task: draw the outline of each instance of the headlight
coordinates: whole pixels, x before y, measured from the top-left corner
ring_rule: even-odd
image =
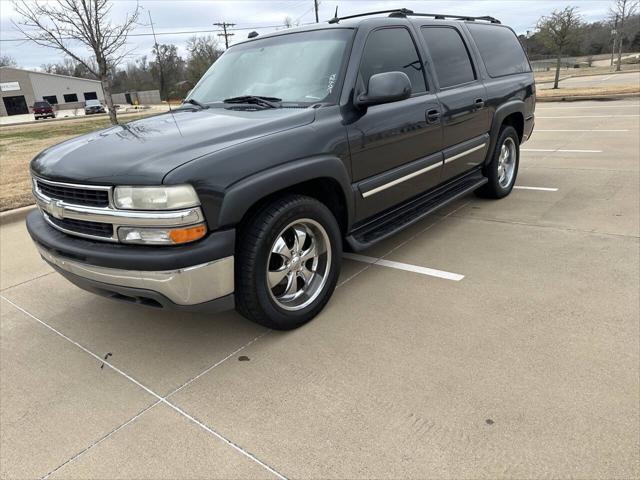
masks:
[[[123,243],[128,243],[152,245],[177,245],[195,241],[205,236],[207,230],[205,224],[199,224],[186,227],[172,228],[125,227],[118,228],[118,238]]]
[[[198,197],[194,189],[191,185],[179,185],[175,186],[159,186],[143,187],[119,186],[115,188],[113,198],[115,206],[120,209],[135,210],[174,210],[182,208],[192,207],[200,205]]]

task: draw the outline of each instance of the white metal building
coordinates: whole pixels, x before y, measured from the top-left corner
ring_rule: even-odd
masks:
[[[2,99],[0,103],[0,116],[14,115],[30,113],[30,109],[36,101],[46,100],[58,110],[83,108],[85,100],[97,99],[104,103],[104,94],[100,81],[74,77],[26,70],[10,67],[0,67],[0,92]]]

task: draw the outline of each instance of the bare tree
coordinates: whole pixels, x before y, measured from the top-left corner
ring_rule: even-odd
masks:
[[[106,0],[60,0],[41,2],[37,1],[15,0],[14,5],[17,12],[23,18],[17,23],[13,22],[26,38],[39,45],[60,50],[87,69],[94,76],[101,81],[112,124],[117,124],[117,116],[113,103],[111,87],[111,71],[127,54],[124,50],[129,32],[134,28],[138,18],[140,9],[138,5],[119,25],[115,25],[108,19],[112,5]],[[91,53],[93,58],[89,60],[83,58],[72,49],[73,43],[84,45]]]
[[[286,16],[283,22],[284,28],[291,28],[296,27],[300,25],[300,20],[295,20],[291,17],[290,16]]]
[[[6,66],[13,67],[17,66],[17,64],[14,58],[9,55],[1,55],[0,58],[0,66]]]
[[[542,17],[537,24],[538,34],[540,39],[547,48],[553,49],[557,56],[556,70],[554,84],[554,89],[558,89],[561,61],[562,55],[565,49],[575,41],[578,35],[581,24],[581,20],[577,7],[572,7],[568,6],[561,10],[554,10],[551,15]]]
[[[627,33],[625,30],[628,24],[628,20],[636,13],[640,2],[637,0],[614,0],[613,5],[610,9],[610,17],[615,17],[617,21],[616,34],[616,42],[618,50],[616,72],[621,70],[623,47],[623,42]]]

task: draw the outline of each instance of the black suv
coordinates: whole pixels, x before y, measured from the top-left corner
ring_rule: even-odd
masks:
[[[340,272],[342,250],[361,251],[412,224],[437,209],[470,192],[497,199],[509,194],[514,184],[519,163],[519,145],[530,137],[534,124],[535,86],[530,64],[514,32],[491,17],[466,17],[419,14],[403,9],[339,19],[317,25],[260,36],[252,32],[247,41],[232,46],[213,64],[178,110],[75,138],[40,153],[31,163],[34,193],[39,209],[28,216],[27,227],[43,258],[72,282],[85,289],[117,299],[153,306],[212,311],[235,307],[245,317],[275,329],[292,329],[313,318],[329,302]]]

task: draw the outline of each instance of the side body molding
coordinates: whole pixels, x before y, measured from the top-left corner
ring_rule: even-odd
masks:
[[[347,228],[350,229],[354,218],[354,201],[350,178],[343,160],[332,156],[324,156],[293,161],[265,170],[237,182],[229,187],[225,192],[218,219],[218,225],[222,227],[239,223],[245,214],[256,201],[279,191],[307,181],[322,179],[332,179],[339,185],[343,195],[347,214]]]

